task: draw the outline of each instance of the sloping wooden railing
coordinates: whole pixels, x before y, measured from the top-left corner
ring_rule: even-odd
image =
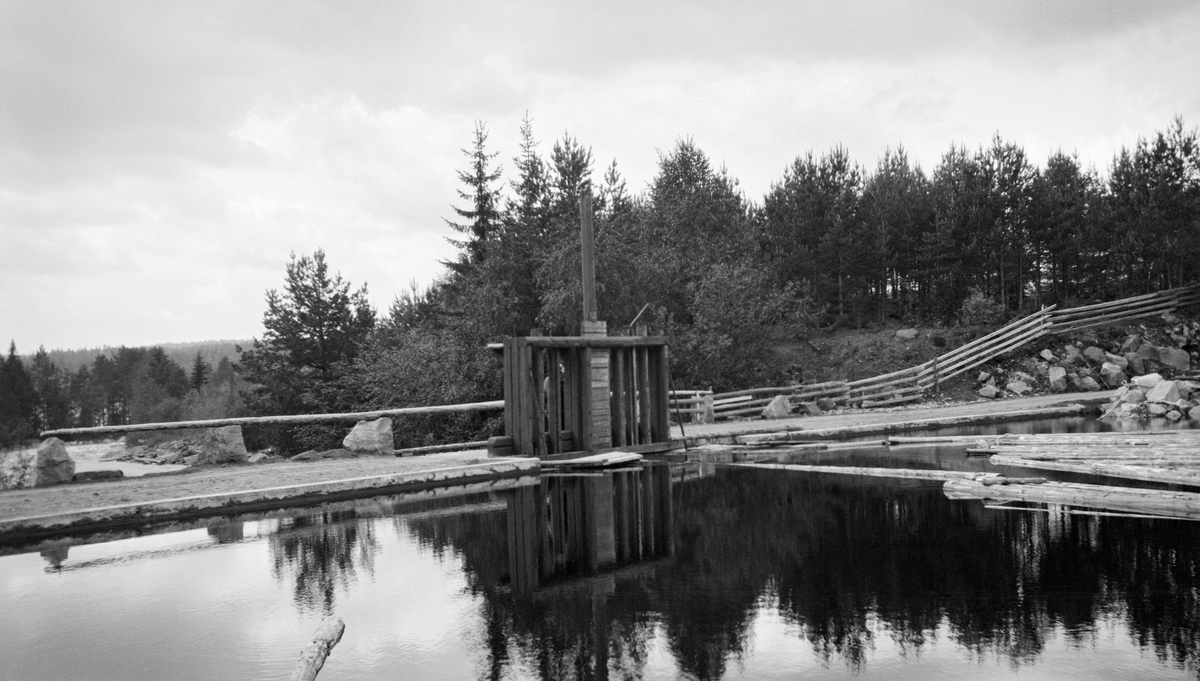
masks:
[[[919,365],[883,375],[852,381],[838,381],[777,387],[757,388],[712,395],[713,415],[716,420],[755,415],[779,395],[785,395],[792,406],[826,397],[839,406],[880,407],[920,400],[940,383],[979,366],[999,356],[1017,349],[1043,336],[1070,332],[1111,323],[1126,322],[1200,304],[1200,284],[1109,302],[1060,310],[1052,305]]]

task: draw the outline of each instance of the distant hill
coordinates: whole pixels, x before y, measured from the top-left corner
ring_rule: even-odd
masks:
[[[236,362],[238,358],[235,346],[250,347],[252,340],[227,340],[224,339],[194,342],[168,343],[158,344],[170,358],[186,370],[190,369],[198,351],[210,367],[215,367],[223,357],[228,357],[231,362]],[[65,350],[48,350],[47,352],[54,364],[62,370],[75,373],[82,366],[91,365],[97,355],[104,354],[110,355],[118,348],[109,346],[98,348],[92,348]],[[28,362],[33,356],[28,355],[23,358]]]

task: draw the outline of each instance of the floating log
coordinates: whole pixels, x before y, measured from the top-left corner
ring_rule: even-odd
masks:
[[[567,468],[605,468],[626,465],[640,461],[644,458],[641,454],[630,452],[610,452],[567,459],[546,460],[541,462],[541,466],[548,469]]]
[[[826,473],[875,477],[933,480],[941,481],[954,480],[990,480],[992,484],[1006,484],[1004,476],[996,473],[988,473],[930,469],[914,469],[793,464],[755,463],[736,463],[726,465],[748,468],[778,470],[809,473]]]
[[[995,465],[1000,465],[1058,471],[1138,480],[1161,483],[1200,486],[1200,467],[1173,467],[1150,465],[1136,465],[1102,461],[1086,462],[1042,461],[1003,455],[993,455],[990,460]]]
[[[972,425],[1041,418],[1049,418],[1080,415],[1088,409],[1083,405],[1073,404],[1062,407],[1004,412],[956,417],[944,417],[911,421],[874,424],[829,429],[795,430],[772,433],[751,434],[735,437],[735,443],[747,445],[758,445],[770,443],[802,442],[824,439],[832,439],[862,435],[884,434],[909,430],[922,430],[964,425]]]
[[[958,479],[947,481],[942,489],[949,499],[973,499],[1058,504],[1113,511],[1123,511],[1189,519],[1200,519],[1200,493],[1155,490],[1072,483],[1045,482],[1040,484],[987,485],[975,480]]]
[[[330,617],[322,621],[307,647],[302,650],[300,658],[290,677],[290,681],[313,681],[323,666],[332,649],[340,640],[344,632],[345,624],[340,618]]]
[[[291,425],[317,423],[352,422],[377,419],[385,417],[500,410],[504,408],[504,400],[446,405],[400,408],[362,412],[301,415],[290,415],[228,418],[207,420],[133,424],[109,426],[58,429],[43,431],[41,437],[138,432],[199,428],[210,428],[237,425]]]

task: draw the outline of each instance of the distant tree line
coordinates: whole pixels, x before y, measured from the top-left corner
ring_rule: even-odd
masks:
[[[214,369],[198,352],[188,372],[158,347],[119,348],[96,356],[90,364],[81,366],[74,372],[60,369],[45,349],[41,347],[27,364],[17,353],[13,342],[6,357],[0,364],[0,446],[6,446],[35,437],[41,430],[225,417],[242,412],[239,390],[243,388],[229,359],[224,357]]]

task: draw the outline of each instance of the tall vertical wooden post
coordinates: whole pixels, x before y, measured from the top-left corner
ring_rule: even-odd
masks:
[[[581,448],[590,451],[613,447],[610,393],[610,352],[606,349],[586,349],[589,385],[586,391],[587,407],[585,419],[588,423]],[[592,202],[590,191],[586,190],[581,194],[580,204],[583,317],[581,324],[581,337],[607,337],[606,322],[597,320],[595,276],[595,252],[592,213]]]
[[[589,190],[585,189],[580,198],[580,211],[581,241],[583,318],[584,322],[597,322],[597,311],[595,281],[595,252],[592,210],[592,198]]]

